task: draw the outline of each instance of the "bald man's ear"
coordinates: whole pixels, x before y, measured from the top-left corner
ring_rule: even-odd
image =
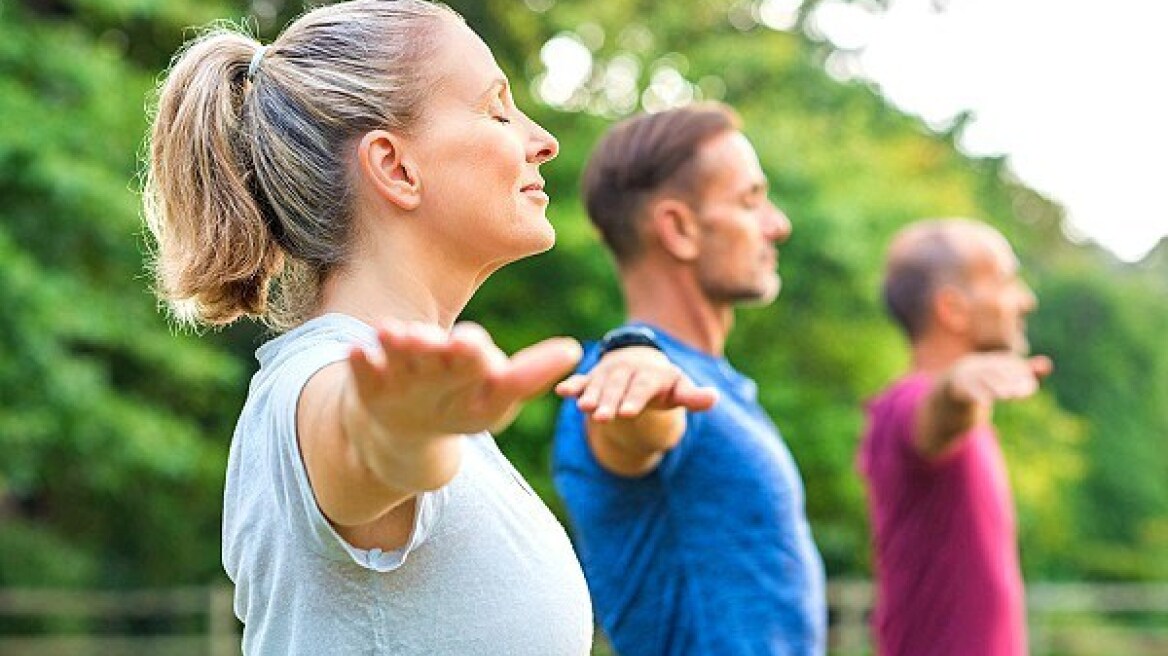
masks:
[[[690,207],[682,201],[670,198],[656,200],[651,206],[648,226],[649,230],[667,253],[676,259],[686,262],[696,259],[700,251],[700,232],[696,215]]]
[[[942,285],[933,295],[932,306],[933,320],[942,328],[948,332],[962,334],[969,332],[972,321],[972,311],[970,298],[966,292],[958,287],[951,284]]]
[[[358,170],[364,181],[375,194],[390,203],[404,210],[409,211],[416,209],[421,201],[421,186],[417,168],[408,157],[404,141],[400,136],[385,130],[373,130],[363,136],[357,147]]]

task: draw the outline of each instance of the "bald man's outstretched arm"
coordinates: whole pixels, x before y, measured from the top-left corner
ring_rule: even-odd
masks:
[[[989,423],[994,401],[1026,398],[1037,392],[1040,380],[1052,371],[1052,361],[1045,356],[1025,357],[1003,352],[969,354],[958,360],[949,370],[938,376],[932,389],[917,413],[917,429],[914,442],[918,450],[928,458],[935,458],[944,454],[975,426]]]

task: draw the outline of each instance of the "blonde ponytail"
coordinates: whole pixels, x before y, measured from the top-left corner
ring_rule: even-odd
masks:
[[[261,315],[266,307],[267,282],[281,264],[281,250],[271,237],[253,193],[250,155],[241,128],[241,115],[248,65],[258,43],[241,34],[219,28],[192,42],[176,60],[161,90],[151,135],[145,197],[147,222],[157,241],[155,264],[160,296],[175,303],[176,314],[183,322],[229,323],[243,314]]]

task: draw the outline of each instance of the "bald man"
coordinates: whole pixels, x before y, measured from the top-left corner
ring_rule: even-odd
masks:
[[[1024,318],[1037,307],[1033,292],[1018,276],[1018,261],[1006,239],[989,225],[965,219],[921,220],[896,234],[888,253],[884,292],[887,309],[911,342],[911,370],[869,403],[867,428],[857,463],[867,483],[874,540],[877,593],[873,630],[881,656],[1023,656],[1027,650],[1023,585],[1018,562],[1013,504],[1002,455],[990,417],[996,401],[1028,397],[1037,391],[1039,380],[1052,369],[1049,358],[1029,357]]]

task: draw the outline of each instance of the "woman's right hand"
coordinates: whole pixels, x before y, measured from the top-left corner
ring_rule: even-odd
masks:
[[[402,535],[408,536],[412,513],[401,511],[416,494],[445,485],[459,472],[464,434],[504,428],[515,416],[523,402],[542,392],[573,369],[582,354],[578,343],[568,338],[550,338],[508,357],[495,344],[483,328],[464,322],[448,332],[427,324],[390,321],[379,330],[375,348],[353,348],[347,360],[322,369],[305,387],[298,406],[298,432],[304,460],[319,508],[351,543],[363,542],[366,531],[397,536],[385,544],[400,544]]]
[[[367,466],[384,479],[407,489],[432,489],[445,483],[458,471],[457,436],[507,427],[525,401],[541,393],[570,372],[581,356],[580,344],[569,338],[550,338],[507,357],[480,325],[460,322],[448,333],[433,325],[413,322],[387,321],[378,332],[379,350],[353,349],[349,356],[350,377],[341,418],[347,433]]]

